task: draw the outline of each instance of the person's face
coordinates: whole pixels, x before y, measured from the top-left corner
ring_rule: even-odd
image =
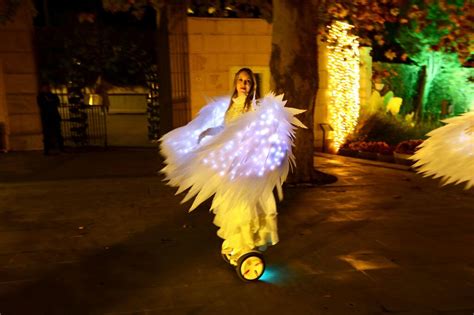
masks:
[[[248,74],[247,72],[243,71],[238,74],[238,75],[236,83],[236,88],[239,96],[245,95],[246,97],[249,93],[251,88],[251,78]]]

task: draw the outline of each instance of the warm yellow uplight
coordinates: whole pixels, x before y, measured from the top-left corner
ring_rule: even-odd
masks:
[[[358,120],[360,107],[359,100],[359,82],[360,78],[359,67],[360,58],[359,53],[359,43],[356,36],[347,33],[354,26],[341,22],[336,22],[329,26],[328,39],[328,70],[329,104],[328,108],[329,114],[329,122],[332,126],[334,130],[333,135],[333,145],[336,152],[344,142],[347,136],[354,131]]]

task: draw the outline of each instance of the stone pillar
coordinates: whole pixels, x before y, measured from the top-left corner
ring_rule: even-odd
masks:
[[[0,78],[0,119],[6,122],[6,134],[8,138],[6,142],[11,150],[33,150],[42,148],[42,141],[41,126],[38,107],[36,103],[37,85],[37,70],[34,56],[32,14],[28,1],[23,1],[17,12],[13,20],[0,27],[0,60],[3,65],[3,84]]]

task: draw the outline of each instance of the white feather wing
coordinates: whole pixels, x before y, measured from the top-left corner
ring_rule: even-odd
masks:
[[[160,139],[160,153],[166,158],[164,162],[166,166],[160,171],[165,174],[170,185],[177,186],[181,179],[182,174],[179,170],[187,164],[189,160],[194,158],[194,152],[200,147],[198,143],[198,137],[204,130],[222,125],[224,121],[224,115],[230,100],[228,97],[220,97],[213,100],[201,109],[196,118],[194,119],[185,126],[172,130]]]
[[[463,115],[447,119],[443,121],[447,124],[428,133],[429,138],[423,142],[419,149],[411,159],[418,161],[413,166],[417,167],[417,171],[425,176],[432,176],[435,178],[442,178],[443,184],[458,183],[466,182],[466,190],[474,186],[474,112],[470,112]]]
[[[222,132],[212,137],[205,138],[200,145],[190,144],[190,150],[185,153],[172,152],[174,159],[169,158],[169,150],[180,150],[179,146],[170,145],[170,143],[181,143],[175,141],[175,135],[182,135],[181,131],[163,138],[161,151],[165,158],[166,167],[162,170],[170,185],[178,187],[178,193],[188,190],[183,202],[195,197],[190,212],[210,197],[214,196],[211,209],[216,215],[214,222],[219,228],[218,235],[225,239],[230,238],[245,226],[250,232],[245,235],[267,231],[272,235],[264,237],[273,243],[277,243],[276,227],[266,227],[262,229],[262,225],[273,224],[274,220],[261,220],[261,218],[276,217],[276,204],[272,189],[277,188],[279,199],[283,197],[282,186],[294,161],[292,146],[297,126],[305,127],[294,115],[303,111],[286,107],[282,95],[269,94],[261,100],[255,111],[243,114],[224,128]],[[256,245],[249,239],[248,244]],[[187,132],[199,129],[191,128]],[[188,141],[197,141],[197,137]]]

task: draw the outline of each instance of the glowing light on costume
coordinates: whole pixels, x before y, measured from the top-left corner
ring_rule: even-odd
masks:
[[[470,112],[462,115],[444,120],[447,124],[428,133],[429,138],[422,143],[419,150],[413,155],[412,159],[417,161],[414,165],[418,172],[428,177],[441,178],[443,185],[454,183],[456,184],[466,182],[466,190],[474,186],[474,112]]]
[[[344,142],[347,136],[354,131],[358,120],[360,107],[359,100],[359,82],[360,78],[359,65],[360,60],[359,49],[359,44],[356,36],[349,34],[350,29],[354,27],[344,22],[336,22],[329,26],[328,39],[328,88],[330,92],[328,109],[329,113],[329,122],[332,126],[334,130],[333,137],[333,146],[337,151]]]
[[[290,166],[294,166],[294,157],[292,153],[293,141],[297,127],[307,128],[294,116],[305,111],[285,106],[282,95],[269,94],[257,102],[255,110],[241,115],[226,125],[224,117],[230,98],[219,99],[203,107],[196,118],[184,126],[171,131],[160,139],[160,147],[166,165],[162,170],[170,186],[178,187],[177,194],[187,191],[182,203],[194,198],[190,211],[212,196],[211,210],[215,215],[214,223],[219,226],[218,235],[225,240],[238,238],[244,242],[246,247],[252,248],[278,242],[276,223],[276,203],[273,191],[275,187],[279,200],[283,198],[282,185],[288,174]],[[217,128],[220,132],[204,137],[198,144],[199,134],[209,128]],[[256,226],[263,237],[253,238]]]
[[[281,111],[282,103],[268,97],[264,107],[260,108],[257,117],[258,121],[252,121],[245,130],[245,134],[250,135],[253,142],[253,146],[236,148],[236,141],[242,143],[242,139],[244,135],[243,131],[236,132],[237,140],[231,140],[220,146],[218,150],[213,151],[208,155],[210,156],[202,159],[203,164],[208,165],[213,169],[217,171],[220,176],[227,176],[230,172],[232,180],[236,178],[236,175],[249,177],[254,176],[263,176],[268,171],[272,171],[282,164],[283,160],[287,158],[288,145],[281,145],[281,141],[286,137],[287,130],[280,128],[281,121],[275,117],[275,112]],[[210,126],[207,125],[201,128],[187,133],[186,139],[182,142],[173,141],[171,144],[178,153],[184,155],[195,150],[199,145],[197,142],[200,133]],[[222,102],[221,106],[217,106],[213,114],[219,117],[224,117],[227,105],[227,102]],[[250,155],[252,164],[247,163],[243,164],[236,162],[243,159]]]

